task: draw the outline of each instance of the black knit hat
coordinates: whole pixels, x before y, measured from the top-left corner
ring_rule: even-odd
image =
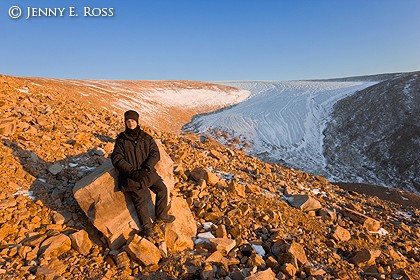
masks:
[[[126,121],[128,119],[132,119],[136,121],[138,124],[139,122],[139,115],[136,111],[132,110],[129,110],[124,113],[124,120]]]

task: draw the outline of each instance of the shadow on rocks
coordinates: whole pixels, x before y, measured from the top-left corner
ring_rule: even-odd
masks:
[[[51,218],[51,224],[59,224],[63,223],[70,228],[62,232],[69,233],[83,229],[87,231],[91,240],[98,245],[102,246],[106,244],[101,239],[102,235],[90,222],[79,206],[73,195],[73,188],[76,182],[85,176],[106,160],[104,157],[95,155],[91,152],[75,155],[55,162],[49,162],[44,160],[31,150],[26,150],[20,147],[17,142],[12,142],[7,139],[1,139],[4,145],[14,150],[13,155],[18,158],[23,169],[26,172],[36,179],[31,185],[28,194],[35,201],[40,201],[54,213]],[[41,225],[46,227],[49,225]],[[50,228],[54,229],[54,226]]]
[[[98,139],[103,142],[106,143],[115,143],[115,139],[111,137],[104,135],[99,134],[97,133],[92,134]]]

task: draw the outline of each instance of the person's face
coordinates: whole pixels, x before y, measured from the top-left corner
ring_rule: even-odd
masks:
[[[137,127],[137,122],[135,120],[131,119],[127,119],[126,121],[126,125],[129,129],[133,129]]]

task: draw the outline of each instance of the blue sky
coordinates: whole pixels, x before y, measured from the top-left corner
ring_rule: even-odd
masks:
[[[114,0],[34,0],[30,1],[14,0],[0,0],[0,74],[28,76],[87,79],[149,80],[177,79],[210,81],[215,80],[283,80],[329,78],[393,72],[420,71],[420,1],[414,0],[395,1],[385,0],[301,0],[297,1],[251,0],[138,0],[134,1]],[[63,17],[34,17],[27,19],[27,7],[38,8],[67,8]],[[83,7],[113,8],[114,17],[83,17]],[[11,19],[7,13],[12,6],[19,6],[23,10],[21,19]],[[71,6],[75,7],[79,17],[69,17],[68,10]]]

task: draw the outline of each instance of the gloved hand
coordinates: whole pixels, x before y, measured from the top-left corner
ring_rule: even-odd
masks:
[[[143,181],[145,177],[147,177],[149,172],[145,169],[139,169],[141,170],[136,170],[134,171],[132,176],[133,180],[134,180],[138,182],[142,182]]]

